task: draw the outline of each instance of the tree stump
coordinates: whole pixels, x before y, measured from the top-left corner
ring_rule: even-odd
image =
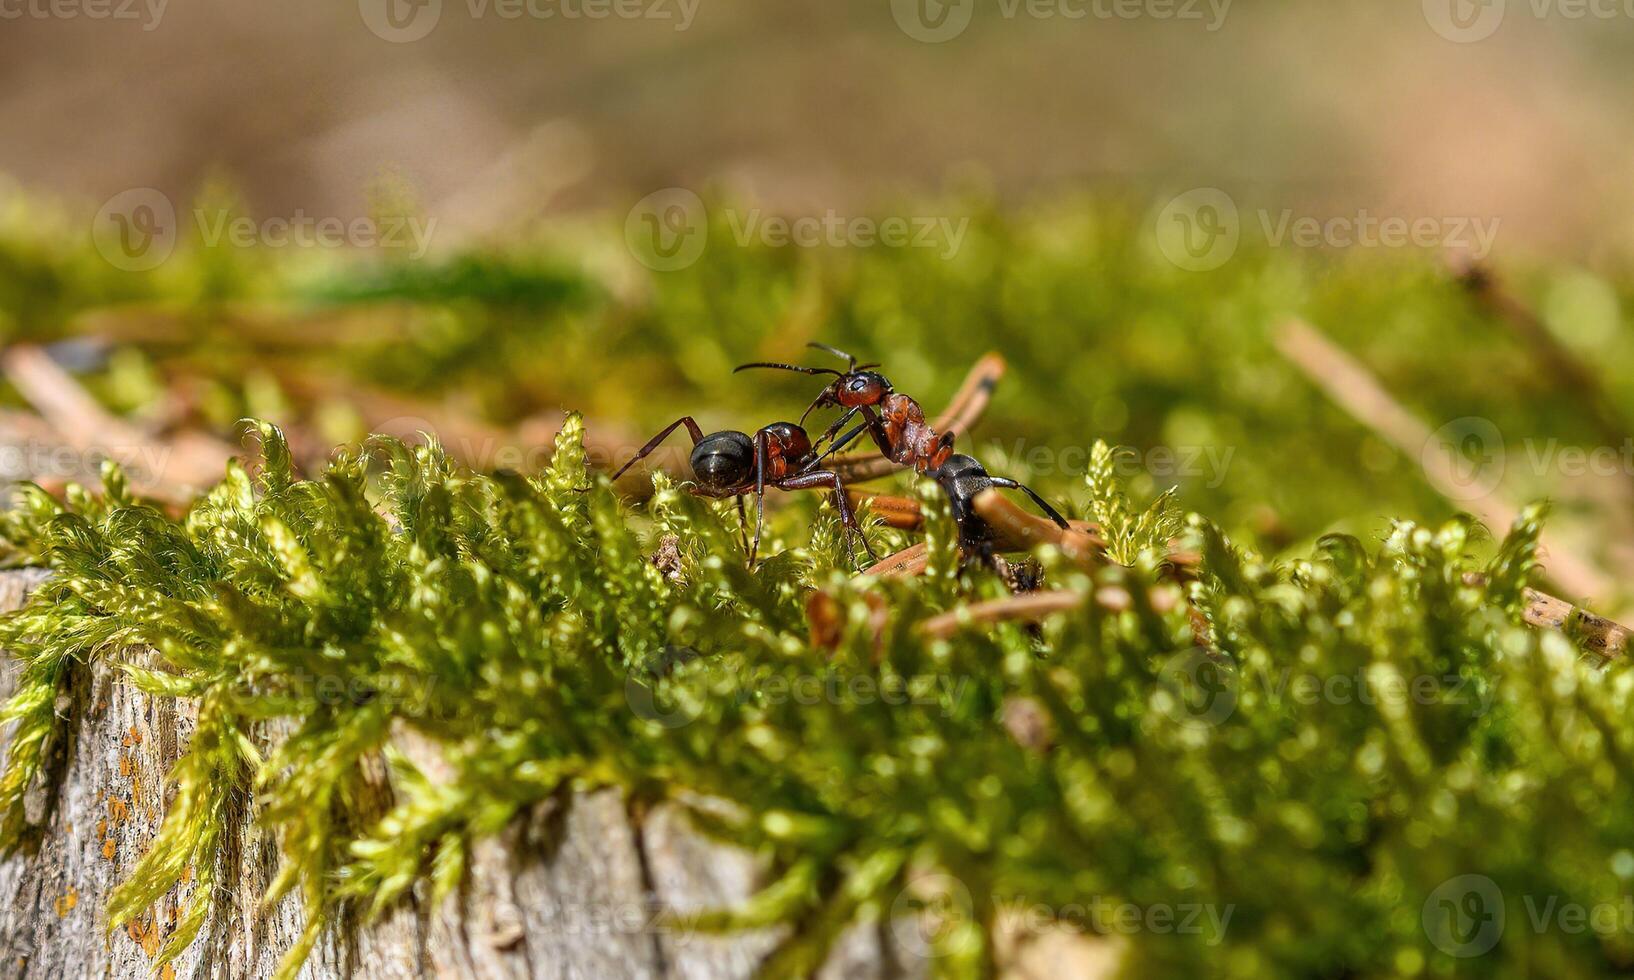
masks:
[[[724,980],[749,977],[779,937],[774,930],[716,937],[670,930],[657,923],[659,908],[694,910],[732,904],[752,894],[761,882],[753,857],[697,835],[677,809],[662,805],[635,822],[617,790],[601,790],[538,807],[501,836],[475,844],[461,892],[434,906],[419,892],[373,923],[341,922],[326,932],[300,974],[304,978],[538,978]],[[57,706],[69,734],[49,747],[43,777],[27,803],[34,831],[26,847],[0,861],[0,976],[57,980],[67,977],[152,977],[154,961],[191,895],[186,883],[140,920],[110,934],[105,902],[153,839],[164,816],[167,773],[192,733],[193,720],[185,704],[147,697],[126,682],[116,665],[103,661],[75,669]],[[255,824],[253,800],[245,793],[223,849],[214,911],[194,945],[161,972],[164,978],[264,978],[299,936],[305,923],[296,895],[264,910],[260,899],[279,862],[275,842]],[[837,946],[821,975],[837,979],[919,976],[926,965],[894,946],[889,927],[870,923],[853,928]],[[15,609],[47,576],[42,570],[0,571],[0,612]],[[388,774],[380,765],[376,805],[382,812],[392,802]],[[0,670],[0,696],[14,690],[17,663],[8,659]],[[405,738],[405,750],[424,766],[436,748]]]

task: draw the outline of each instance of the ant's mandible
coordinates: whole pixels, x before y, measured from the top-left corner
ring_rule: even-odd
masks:
[[[694,442],[689,462],[696,479],[694,494],[714,498],[736,497],[741,520],[744,516],[743,496],[752,492],[756,497],[757,521],[753,542],[748,549],[749,565],[754,566],[764,524],[764,500],[767,486],[786,491],[832,488],[846,535],[847,552],[854,557],[852,534],[862,539],[863,546],[871,558],[876,557],[852,510],[840,476],[833,471],[816,468],[817,456],[806,430],[795,423],[777,422],[760,429],[752,436],[734,429],[705,434],[691,416],[684,416],[660,431],[611,477],[615,481],[636,463],[652,453],[676,428],[684,426]]]
[[[859,413],[865,421],[833,442],[814,464],[839,450],[865,431],[871,435],[884,456],[899,465],[913,465],[920,473],[937,469],[952,453],[954,437],[952,432],[938,434],[928,422],[920,405],[910,396],[896,392],[888,379],[871,369],[878,364],[859,364],[854,356],[827,345],[814,342],[807,345],[845,359],[849,363],[846,371],[773,362],[754,362],[738,366],[734,372],[755,368],[786,370],[813,375],[833,375],[836,379],[822,390],[802,415],[801,422],[814,410],[828,405],[847,409],[816,441],[817,446],[834,437],[845,424]]]

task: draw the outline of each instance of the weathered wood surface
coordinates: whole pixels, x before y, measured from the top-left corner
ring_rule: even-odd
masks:
[[[778,936],[768,931],[723,937],[673,932],[656,921],[659,908],[702,909],[739,901],[761,884],[755,859],[695,834],[675,809],[660,806],[635,825],[617,791],[575,795],[566,805],[542,806],[503,835],[475,846],[465,888],[435,908],[419,895],[374,924],[343,924],[326,933],[301,973],[304,978],[551,978],[685,980],[749,977]],[[109,933],[105,901],[153,839],[164,813],[165,775],[190,736],[194,721],[185,707],[141,695],[109,663],[76,670],[57,706],[72,734],[53,747],[28,815],[38,829],[30,848],[0,859],[0,976],[24,978],[152,977],[154,956],[172,930],[193,886],[185,885],[137,924]],[[277,866],[277,847],[253,822],[253,802],[246,797],[222,855],[216,909],[195,945],[161,975],[167,978],[264,978],[300,934],[304,918],[293,895],[270,910],[260,908],[260,897]],[[837,979],[921,976],[926,965],[889,943],[890,930],[871,924],[851,930],[822,974]],[[0,610],[16,609],[45,574],[29,570],[0,572]],[[0,673],[0,696],[12,693],[16,665],[8,659]],[[389,805],[391,788],[382,767],[378,807]],[[410,747],[418,762],[431,749],[422,744]]]

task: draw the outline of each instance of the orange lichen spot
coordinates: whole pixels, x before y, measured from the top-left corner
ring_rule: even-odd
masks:
[[[78,902],[78,895],[76,887],[70,886],[64,894],[55,900],[54,907],[59,918],[66,917],[76,906]]]
[[[145,954],[150,958],[157,955],[160,945],[160,931],[154,919],[150,916],[145,918],[134,920],[127,924],[126,929],[127,935],[142,948]]]
[[[115,827],[129,818],[129,809],[126,803],[122,800],[115,798],[108,800],[108,810],[109,816]]]
[[[186,885],[191,883],[193,876],[193,867],[189,864],[183,871],[179,879],[180,885]]]
[[[141,733],[135,726],[131,726],[128,731],[122,743],[127,747],[130,747],[141,744],[143,738]]]
[[[116,856],[117,850],[117,846],[116,842],[111,836],[104,840],[101,851],[103,856],[107,859],[111,860]]]
[[[107,818],[103,818],[98,821],[97,832],[99,838],[104,838],[107,836],[108,824]]]
[[[161,980],[175,980],[176,975],[175,970],[172,964],[167,963],[161,968],[160,975]]]
[[[121,754],[119,760],[119,772],[121,776],[127,778],[131,776],[134,770],[134,765],[132,761],[127,755]]]

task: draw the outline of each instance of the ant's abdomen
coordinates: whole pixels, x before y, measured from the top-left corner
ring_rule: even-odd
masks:
[[[755,453],[753,442],[747,434],[735,431],[724,431],[707,435],[694,446],[689,462],[698,481],[711,489],[725,489],[743,484],[753,474]]]

